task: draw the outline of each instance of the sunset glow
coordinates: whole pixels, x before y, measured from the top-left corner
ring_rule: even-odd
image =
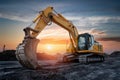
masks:
[[[59,26],[53,23],[53,24],[49,26],[45,26],[47,27],[39,34],[37,38],[40,40],[40,41],[37,48],[37,52],[40,53],[45,53],[49,54],[54,55],[58,53],[62,53],[61,54],[66,52],[67,45],[69,44],[69,36],[68,31],[67,31]],[[47,28],[49,29],[46,29]]]
[[[53,46],[49,44],[47,45],[46,46],[47,51],[48,50],[52,50],[53,48]]]
[[[40,41],[37,47],[37,53],[45,53],[49,54],[54,55],[58,53],[62,53],[61,54],[66,52],[66,48],[67,48],[69,44],[69,40],[68,40],[65,38],[64,37],[62,38],[58,37],[60,38],[54,38],[53,36],[49,36],[49,38],[44,38],[40,39]],[[51,37],[51,38],[50,39],[50,37]]]
[[[46,54],[54,55],[58,53],[62,53],[61,54],[65,52],[66,50],[66,45],[64,44],[45,44],[39,43],[38,47],[37,48],[37,53],[48,53]]]

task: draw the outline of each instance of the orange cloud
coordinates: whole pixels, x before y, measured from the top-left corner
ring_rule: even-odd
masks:
[[[68,39],[60,38],[43,38],[45,39],[41,39],[39,43],[37,48],[37,52],[42,53],[54,54],[59,53],[64,53],[65,52],[67,47],[69,44],[69,40]]]
[[[46,39],[41,39],[40,42],[42,44],[65,44],[69,42],[69,40],[68,39],[60,38],[62,39],[58,38],[44,38]]]
[[[99,41],[103,46],[104,52],[108,53],[106,54],[111,54],[111,52],[116,51],[120,51],[120,42],[112,41]]]
[[[98,40],[103,41],[113,41],[120,42],[120,37],[105,37],[107,38],[103,37],[105,38],[98,38]]]

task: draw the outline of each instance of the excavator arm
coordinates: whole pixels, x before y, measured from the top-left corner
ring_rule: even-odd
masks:
[[[24,39],[22,43],[18,45],[16,52],[16,56],[20,63],[24,66],[28,68],[37,69],[35,68],[40,68],[41,66],[42,65],[38,64],[36,56],[36,51],[37,45],[39,41],[37,38],[36,40],[36,38],[44,28],[48,25],[49,25],[50,22],[53,22],[57,24],[61,27],[68,31],[69,33],[72,46],[72,48],[71,49],[75,51],[76,51],[78,45],[77,40],[78,36],[78,32],[76,28],[71,22],[66,19],[60,14],[55,13],[53,7],[47,7],[46,9],[40,12],[40,13],[33,22],[34,23],[36,24],[35,28],[33,29],[29,27],[28,27],[24,29],[25,35]]]
[[[35,37],[48,25],[49,25],[50,22],[53,22],[57,24],[61,27],[68,31],[73,40],[72,42],[74,42],[74,47],[77,46],[77,42],[78,32],[76,28],[71,22],[66,19],[60,14],[55,14],[54,11],[53,7],[49,7],[47,8],[39,14],[35,20],[32,22],[36,23],[36,25],[34,29],[35,31],[32,32],[31,36],[34,37]],[[36,34],[35,30],[36,31],[38,31]]]

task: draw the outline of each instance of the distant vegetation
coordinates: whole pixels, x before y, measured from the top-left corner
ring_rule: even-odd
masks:
[[[0,61],[16,61],[17,60],[15,54],[15,50],[6,50],[2,52],[0,52]]]

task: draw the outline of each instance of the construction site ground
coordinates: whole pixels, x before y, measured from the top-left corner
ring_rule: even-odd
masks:
[[[120,55],[117,55],[114,57],[115,56],[111,57],[106,57],[106,58],[105,62],[101,63],[82,64],[78,63],[64,63],[54,64],[54,61],[51,61],[50,64],[48,60],[47,62],[48,62],[47,66],[45,63],[43,69],[35,70],[33,70],[27,69],[21,66],[18,61],[0,61],[0,80],[120,80]],[[42,63],[41,61],[40,63]]]

